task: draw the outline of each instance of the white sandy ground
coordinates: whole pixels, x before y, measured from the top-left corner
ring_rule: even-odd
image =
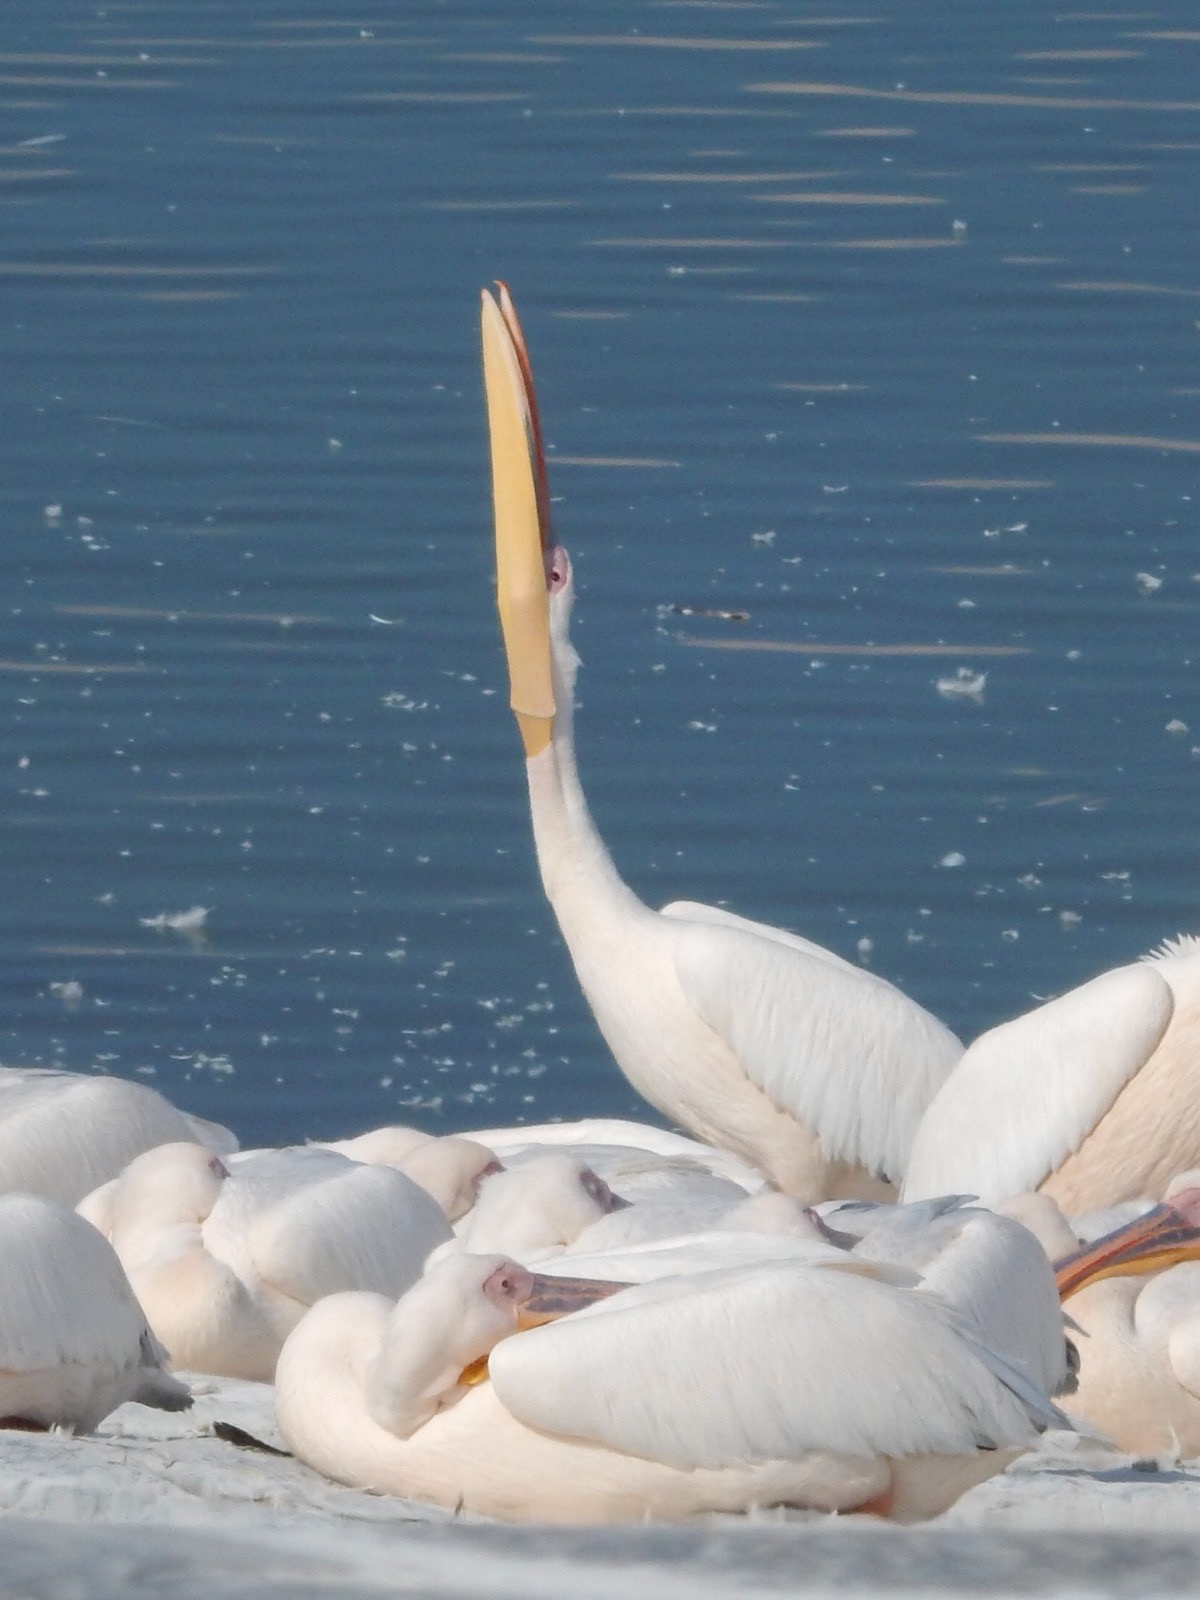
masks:
[[[1152,1468],[1072,1434],[1049,1435],[1040,1451],[971,1493],[935,1524],[901,1530],[864,1518],[831,1518],[801,1513],[715,1518],[703,1524],[599,1530],[512,1528],[333,1486],[296,1462],[238,1448],[211,1435],[213,1420],[229,1421],[277,1445],[270,1387],[195,1377],[196,1409],[180,1417],[124,1406],[92,1438],[0,1432],[0,1600],[327,1600],[357,1600],[385,1595],[519,1600],[640,1600],[730,1600],[783,1594],[857,1596],[1156,1596],[1200,1593],[1200,1466]]]

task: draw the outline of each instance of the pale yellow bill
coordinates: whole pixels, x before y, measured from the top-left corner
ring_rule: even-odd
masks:
[[[550,741],[555,708],[550,651],[549,606],[543,555],[543,521],[539,505],[537,441],[528,388],[522,366],[523,338],[518,348],[511,327],[491,294],[482,291],[482,351],[492,473],[498,605],[510,676],[510,703],[518,722],[527,757],[538,754]],[[512,322],[519,334],[519,322],[509,300]]]
[[[551,518],[543,436],[531,362],[523,332],[510,291],[505,283],[498,280],[496,285],[498,305],[511,338],[521,371],[528,412],[538,506],[539,529],[543,553],[551,542]]]

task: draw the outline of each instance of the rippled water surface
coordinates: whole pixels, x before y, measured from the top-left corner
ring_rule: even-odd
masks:
[[[538,883],[490,593],[490,521],[477,352],[477,289],[497,275],[514,285],[540,380],[559,530],[577,566],[581,765],[599,824],[624,874],[647,899],[705,898],[802,931],[897,981],[966,1035],[1197,923],[1198,616],[1200,26],[1188,0],[1129,9],[757,0],[319,5],[316,0],[90,5],[7,0],[0,69],[3,600],[0,975],[4,1058],[138,1074],[253,1140],[342,1132],[392,1118],[442,1128],[529,1117],[642,1111],[596,1035]],[[191,933],[163,921],[199,905],[208,917]]]

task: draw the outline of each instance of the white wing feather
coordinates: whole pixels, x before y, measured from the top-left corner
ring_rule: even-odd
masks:
[[[666,907],[667,926],[673,928],[673,963],[682,988],[698,1015],[733,1051],[751,1080],[775,1103],[813,1129],[828,1154],[898,1180],[903,1176],[918,1121],[962,1054],[960,1042],[933,1017],[885,981],[777,931],[686,904]]]
[[[971,1045],[926,1112],[913,1144],[902,1198],[915,1200],[951,1191],[968,1191],[991,1205],[1019,1192],[1038,1188],[1080,1144],[1154,1050],[1172,1016],[1172,990],[1154,965],[1142,963],[1114,969],[1022,1016],[988,1031]]]
[[[536,1261],[538,1274],[597,1279],[632,1284],[717,1270],[786,1262],[853,1272],[901,1287],[914,1287],[921,1281],[918,1272],[860,1257],[815,1240],[771,1233],[738,1233],[719,1229],[577,1253],[565,1252]]]
[[[591,1253],[630,1246],[720,1228],[724,1217],[730,1209],[730,1202],[723,1198],[715,1200],[703,1198],[698,1201],[640,1201],[607,1213],[585,1228],[574,1241],[566,1246],[566,1254]]]
[[[1046,1394],[1057,1392],[1066,1380],[1066,1351],[1061,1307],[1052,1266],[1033,1234],[1014,1220],[970,1205],[945,1208],[941,1201],[833,1213],[832,1224],[862,1235],[854,1255],[912,1269],[920,1274],[923,1287],[951,1303],[993,1349],[1006,1355]]]
[[[812,1449],[862,1456],[971,1452],[980,1445],[1030,1444],[1036,1432],[1025,1409],[974,1344],[958,1331],[952,1311],[918,1292],[893,1289],[867,1278],[790,1263],[663,1279],[634,1288],[577,1315],[501,1342],[488,1364],[498,1399],[526,1425],[687,1469],[792,1458]]]
[[[472,1130],[468,1136],[490,1148],[503,1163],[542,1154],[544,1145],[586,1147],[589,1152],[604,1150],[615,1152],[614,1159],[648,1153],[670,1159],[691,1159],[715,1176],[732,1182],[750,1192],[762,1187],[763,1177],[753,1166],[730,1153],[707,1145],[675,1131],[625,1119],[590,1118],[569,1122]],[[595,1169],[608,1180],[603,1157]],[[583,1157],[591,1162],[591,1153]]]
[[[246,1247],[258,1275],[274,1289],[307,1306],[327,1295],[345,1291],[373,1291],[396,1298],[416,1281],[431,1250],[454,1236],[443,1211],[426,1191],[398,1170],[384,1166],[347,1163],[348,1170],[301,1188],[254,1218],[247,1232]]]
[[[0,1368],[15,1372],[30,1372],[71,1364],[111,1369],[115,1373],[135,1366],[146,1322],[113,1249],[88,1222],[54,1202],[27,1193],[0,1196]]]
[[[157,1145],[179,1141],[197,1142],[199,1125],[149,1087],[114,1077],[77,1075],[37,1069],[0,1069],[0,1190],[37,1192],[71,1207],[93,1189],[118,1174],[137,1155]],[[202,1126],[223,1136],[226,1145],[237,1144],[232,1135],[210,1123]]]
[[[662,907],[661,914],[679,920],[733,928],[764,938],[812,957],[857,976],[863,976],[862,969],[854,966],[832,951],[791,931],[768,925],[709,904],[685,901],[674,901]]]

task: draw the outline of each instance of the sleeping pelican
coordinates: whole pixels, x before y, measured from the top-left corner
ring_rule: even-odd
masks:
[[[893,987],[803,938],[706,906],[680,902],[652,912],[621,881],[594,826],[577,776],[572,735],[573,689],[577,659],[568,636],[573,581],[566,551],[550,542],[544,460],[528,355],[512,303],[502,286],[499,301],[483,294],[483,354],[491,449],[499,610],[512,687],[511,700],[526,754],[533,828],[542,881],[601,1032],[629,1083],[673,1121],[753,1164],[783,1190],[808,1200],[841,1194],[879,1196],[902,1177],[918,1119],[961,1053],[959,1042],[939,1022]]]
[[[54,1201],[30,1194],[0,1195],[0,1425],[90,1432],[112,1411],[128,1400],[173,1412],[191,1406],[189,1390],[162,1370],[167,1354],[154,1338],[112,1249],[84,1220]]]
[[[331,1150],[360,1163],[390,1165],[410,1177],[436,1199],[451,1222],[456,1221],[474,1206],[482,1179],[502,1169],[493,1152],[473,1137],[451,1135],[433,1136],[403,1125],[388,1125],[345,1139],[316,1142],[316,1148]]]
[[[969,1192],[990,1204],[1022,1191],[1041,1190],[1071,1216],[1145,1196],[1160,1197],[1175,1174],[1200,1163],[1200,938],[1174,939],[1140,962],[1114,969],[1024,1015],[990,1030],[972,1043],[925,1113],[914,1140],[903,1190],[905,1199],[920,1199],[948,1192]]]
[[[686,1221],[686,1213],[704,1210],[716,1215],[766,1187],[761,1173],[731,1154],[667,1130],[621,1119],[591,1118],[573,1122],[485,1130],[472,1136],[486,1141],[505,1169],[515,1171],[556,1151],[583,1161],[630,1205],[621,1216],[652,1207],[664,1215],[668,1209],[677,1208]],[[688,1231],[683,1222],[664,1231]]]
[[[333,1152],[309,1147],[257,1153],[231,1171],[213,1151],[194,1144],[164,1145],[135,1159],[116,1180],[80,1203],[84,1216],[110,1239],[157,1337],[166,1345],[177,1368],[270,1382],[281,1343],[314,1300],[337,1291],[367,1289],[397,1295],[417,1279],[431,1250],[454,1237],[443,1211],[420,1186],[388,1166],[358,1164]]]
[[[475,1254],[502,1252],[519,1256],[566,1247],[602,1218],[627,1206],[583,1160],[565,1153],[550,1153],[488,1177],[481,1186],[478,1201],[456,1230],[461,1248]]]
[[[338,1482],[518,1521],[612,1524],[781,1505],[877,1512],[904,1520],[937,1514],[971,1486],[996,1473],[1035,1441],[1037,1428],[1062,1419],[1036,1390],[960,1326],[948,1306],[858,1273],[788,1261],[667,1278],[612,1293],[577,1315],[518,1333],[546,1283],[502,1256],[456,1255],[434,1265],[398,1303],[366,1294],[332,1296],[313,1308],[288,1338],[276,1373],[276,1417],[296,1457]]]
[[[149,1086],[110,1076],[71,1073],[39,1068],[0,1068],[0,1192],[34,1192],[72,1208],[85,1194],[115,1176],[135,1156],[161,1143],[187,1141],[208,1145],[224,1153],[237,1149],[237,1140],[227,1129],[180,1111]]]

